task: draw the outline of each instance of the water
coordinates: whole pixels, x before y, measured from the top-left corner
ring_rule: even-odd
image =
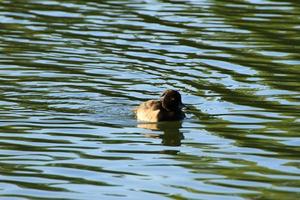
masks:
[[[300,56],[300,4],[297,0],[277,1],[250,0],[246,1],[204,0],[177,1],[173,0],[66,1],[56,0],[40,1],[0,0],[0,188],[0,199],[196,199],[283,199],[287,200],[300,198]],[[131,110],[142,101],[158,98],[161,92],[168,88],[178,89],[182,94],[184,103],[188,105],[187,118],[182,122],[151,124],[139,124],[136,120]]]

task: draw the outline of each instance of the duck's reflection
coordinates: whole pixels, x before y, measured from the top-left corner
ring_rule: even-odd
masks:
[[[147,137],[158,138],[162,139],[162,144],[168,146],[180,146],[181,144],[181,140],[184,139],[184,136],[180,129],[182,126],[182,122],[180,121],[175,121],[173,122],[169,122],[149,123],[141,123],[137,125],[139,128],[143,128],[153,130],[163,131],[163,134],[159,135],[149,134],[146,135]]]

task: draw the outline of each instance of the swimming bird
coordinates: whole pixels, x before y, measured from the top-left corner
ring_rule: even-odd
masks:
[[[159,100],[149,100],[140,104],[135,110],[136,115],[138,120],[140,121],[149,122],[170,121],[174,121],[181,120],[185,118],[185,115],[182,109],[184,106],[183,102],[182,104],[181,96],[179,92],[175,90],[167,89],[169,90],[164,91]]]

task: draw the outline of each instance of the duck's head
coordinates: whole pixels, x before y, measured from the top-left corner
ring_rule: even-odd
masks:
[[[167,89],[169,90],[164,91],[160,98],[162,103],[162,106],[165,110],[170,111],[180,111],[184,106],[183,102],[182,104],[181,96],[179,92],[175,90]]]

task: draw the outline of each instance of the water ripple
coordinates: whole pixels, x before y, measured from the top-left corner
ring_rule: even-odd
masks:
[[[34,1],[5,0],[0,2],[0,170],[0,197],[7,199],[118,199],[122,198],[137,199],[297,199],[300,189],[299,140],[299,82],[300,78],[299,65],[299,4],[292,0],[281,2],[270,0],[226,1],[204,0],[175,1],[165,0],[129,1],[125,0],[100,2],[94,1],[79,2],[75,1],[63,2],[58,0]],[[136,121],[132,109],[142,101],[158,97],[165,88],[174,88],[180,90],[187,108],[187,119],[180,123],[141,124]]]

